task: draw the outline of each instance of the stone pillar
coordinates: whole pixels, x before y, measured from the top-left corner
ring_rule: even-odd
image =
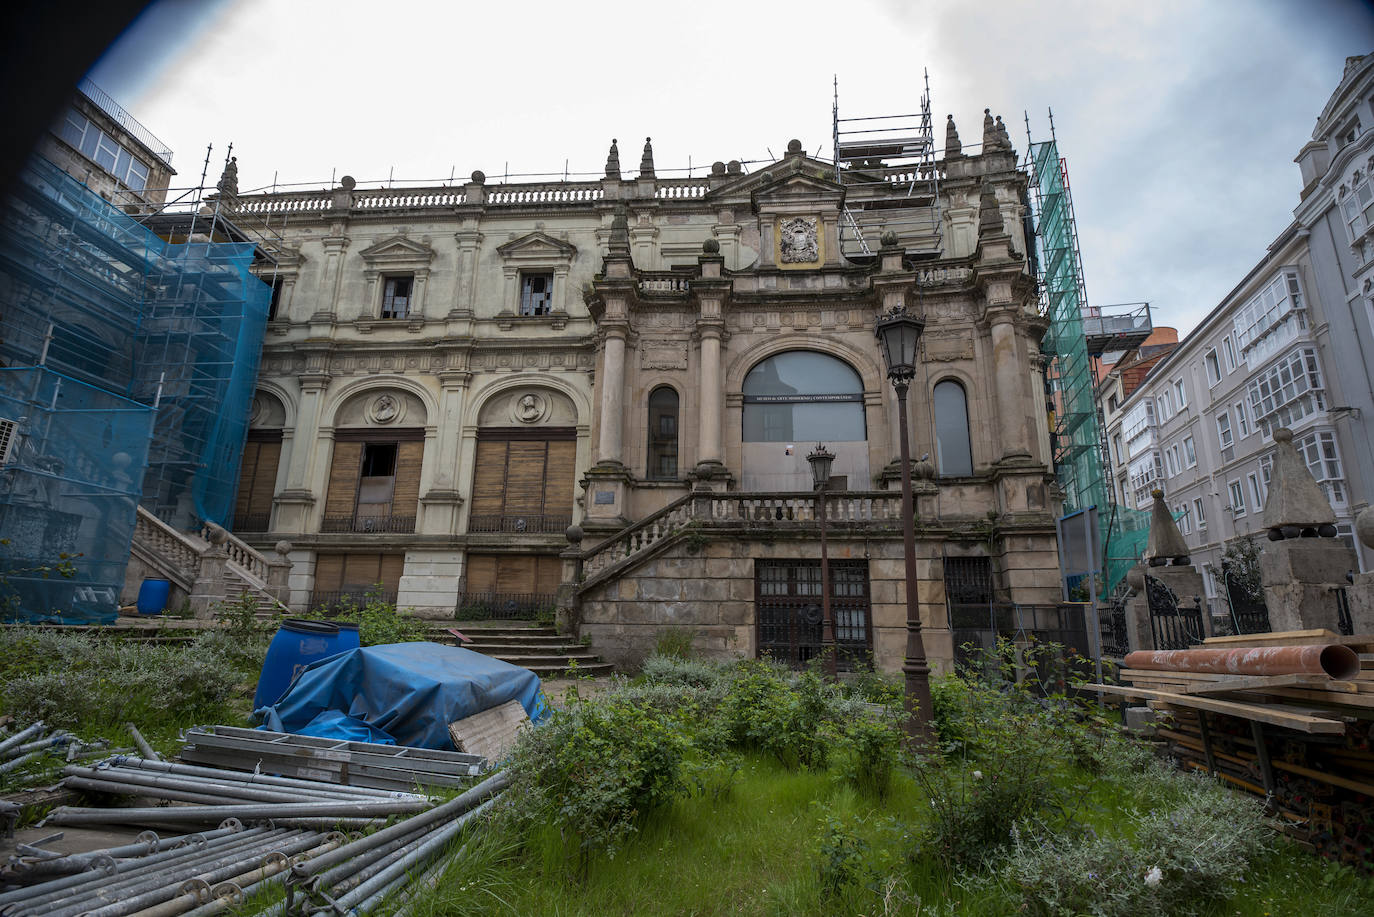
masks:
[[[300,398],[295,428],[292,432],[291,447],[288,452],[284,486],[275,499],[277,511],[274,529],[283,532],[303,533],[307,531],[316,497],[311,488],[312,473],[319,444],[319,431],[322,419],[324,397],[331,378],[326,372],[308,372],[300,376]]]
[[[708,326],[701,329],[701,374],[698,447],[699,463],[722,463],[721,440],[720,434],[722,402],[720,354],[721,350],[720,329]]]
[[[289,577],[292,565],[288,556],[293,549],[293,545],[289,542],[284,540],[276,543],[274,550],[276,557],[268,557],[268,572],[267,583],[269,591],[279,602],[286,604],[289,599]]]
[[[722,382],[721,349],[724,333],[723,314],[725,301],[729,294],[731,281],[723,276],[724,260],[716,239],[707,239],[703,245],[703,253],[699,258],[699,275],[692,282],[692,291],[697,299],[699,311],[695,328],[699,341],[700,375],[698,402],[697,462],[692,475],[699,485],[723,488],[727,482],[721,436],[724,396]]]
[[[1374,572],[1355,574],[1348,592],[1350,610],[1356,633],[1367,633],[1374,632]],[[1356,517],[1355,524],[1356,537],[1368,548],[1374,549],[1374,506],[1367,507]]]
[[[1348,586],[1347,574],[1359,568],[1354,551],[1336,537],[1335,514],[1327,498],[1292,443],[1293,433],[1285,427],[1274,430],[1276,449],[1262,521],[1271,541],[1261,548],[1260,564],[1261,580],[1272,631],[1324,628],[1339,633],[1338,592]]]
[[[999,434],[1003,445],[1002,458],[1029,458],[1031,454],[1026,435],[1026,428],[1031,419],[1025,416],[1030,403],[1023,397],[1022,348],[1018,343],[1013,313],[1009,308],[989,312],[999,424]]]
[[[454,534],[458,532],[458,512],[463,500],[458,491],[457,480],[462,439],[457,435],[437,436],[433,448],[434,463],[430,489],[420,496],[425,518],[417,530],[429,534]],[[438,373],[440,382],[439,416],[449,429],[456,430],[461,426],[466,390],[472,375],[466,371],[445,370]]]
[[[213,617],[213,607],[226,601],[225,571],[229,555],[226,547],[228,533],[217,525],[210,522],[207,526],[210,545],[200,557],[198,568],[189,599],[191,611],[197,619],[209,619]]]
[[[623,416],[626,338],[626,329],[622,327],[608,327],[606,333],[600,400],[600,430],[598,450],[598,464],[622,465]]]
[[[568,528],[565,534],[570,545],[559,555],[562,561],[562,571],[561,582],[557,592],[556,607],[556,625],[559,632],[565,634],[576,635],[580,625],[580,605],[578,591],[582,578],[583,561],[581,551],[581,545],[584,535],[582,528],[574,524]]]

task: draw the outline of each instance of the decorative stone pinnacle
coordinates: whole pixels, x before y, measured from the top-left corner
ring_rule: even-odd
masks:
[[[628,229],[628,222],[626,212],[622,205],[617,211],[613,219],[608,246],[609,254],[613,256],[630,257],[630,247]]]
[[[1177,524],[1164,501],[1163,490],[1155,489],[1151,492],[1153,499],[1147,545],[1144,556],[1152,565],[1159,566],[1171,560],[1177,565],[1183,565],[1189,563],[1189,551]]]
[[[1012,145],[1007,128],[1003,122],[999,114],[995,121],[995,126],[998,136],[1000,148],[1007,151],[1012,151]]]
[[[712,238],[708,238],[703,243],[703,252],[707,255],[715,255],[719,253],[720,247],[718,240]]]
[[[640,165],[639,178],[655,178],[652,146],[650,137],[646,137]]]
[[[1005,230],[1001,213],[995,194],[989,184],[984,180],[980,196],[979,219],[979,239],[1002,235]]]
[[[1271,471],[1267,498],[1263,509],[1262,524],[1269,532],[1269,537],[1274,540],[1302,535],[1333,537],[1336,533],[1334,511],[1325,494],[1312,475],[1306,463],[1293,444],[1293,435],[1290,429],[1281,427],[1274,430],[1273,436],[1277,446]]]
[[[800,155],[804,151],[800,140],[796,139],[791,139],[787,145],[787,151],[789,155]]]
[[[998,144],[998,138],[995,124],[989,108],[985,108],[984,111],[982,144],[982,151],[987,152],[995,150]]]
[[[962,145],[952,113],[947,116],[945,147],[945,159],[954,159],[963,157]]]
[[[216,189],[222,194],[229,197],[238,197],[238,176],[237,157],[231,157],[225,166]]]
[[[617,141],[614,137],[609,150],[605,168],[605,177],[613,179],[621,179],[619,157]]]

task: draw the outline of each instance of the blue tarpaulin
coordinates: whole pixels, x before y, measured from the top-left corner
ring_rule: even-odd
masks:
[[[276,731],[375,742],[391,740],[400,745],[440,749],[452,749],[448,724],[511,700],[518,700],[536,724],[549,715],[539,677],[529,670],[468,650],[425,641],[356,648],[318,661],[305,668],[277,704],[259,711],[266,719],[263,728]]]

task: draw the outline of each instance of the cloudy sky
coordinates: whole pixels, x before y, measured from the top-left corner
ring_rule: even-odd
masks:
[[[841,117],[914,112],[927,68],[937,119],[953,113],[965,142],[978,142],[983,108],[1003,115],[1019,152],[1025,153],[1025,111],[1036,141],[1049,138],[1048,108],[1070,171],[1090,303],[1152,302],[1158,323],[1189,329],[1237,283],[1291,218],[1300,185],[1294,158],[1340,78],[1345,57],[1374,51],[1374,12],[1354,0],[1158,0],[1152,3],[923,0],[619,2],[526,0],[510,6],[412,0],[162,0],[151,7],[96,66],[91,76],[174,150],[179,185],[198,182],[207,144],[214,144],[211,184],[232,141],[243,190],[296,182],[323,188],[334,175],[353,174],[361,183],[523,173],[601,172],[610,138],[620,138],[623,165],[634,168],[645,136],[652,136],[658,170],[704,170],[715,159],[769,160],[795,136],[813,153],[830,156],[832,78],[838,77]]]

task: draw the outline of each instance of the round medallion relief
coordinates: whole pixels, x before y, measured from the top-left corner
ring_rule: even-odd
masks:
[[[536,393],[532,392],[524,392],[512,398],[512,414],[514,419],[520,423],[529,424],[538,423],[546,418],[550,409],[549,400]]]
[[[404,416],[404,402],[394,394],[385,393],[378,396],[369,403],[367,409],[367,417],[371,422],[379,424],[388,424],[398,422]]]

